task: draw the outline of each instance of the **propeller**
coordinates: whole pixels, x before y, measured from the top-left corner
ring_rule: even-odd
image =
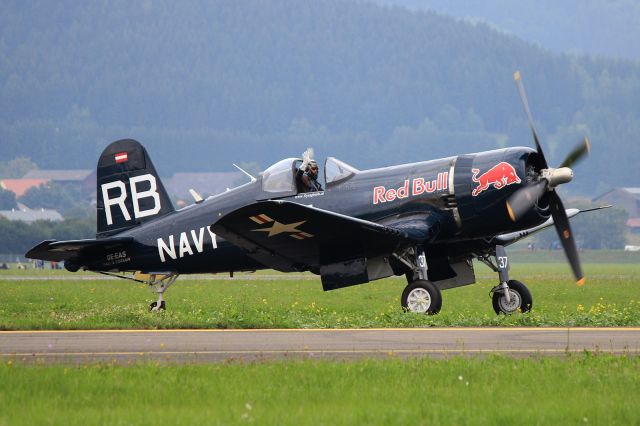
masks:
[[[537,165],[539,169],[546,169],[548,166],[541,147],[537,133],[535,129],[533,118],[529,107],[524,86],[521,79],[521,75],[519,71],[514,72],[514,79],[520,95],[528,120],[530,128],[532,132],[537,151],[538,157]]]
[[[575,163],[581,159],[587,154],[588,154],[590,150],[590,146],[589,141],[586,136],[581,143],[577,144],[571,152],[570,152],[562,163],[560,167],[571,167]]]
[[[577,285],[582,286],[585,281],[572,231],[562,202],[555,189],[558,185],[572,181],[573,173],[570,167],[582,159],[590,150],[589,142],[586,137],[575,146],[558,168],[550,168],[543,153],[530,110],[520,72],[518,70],[513,76],[526,112],[536,147],[537,153],[534,165],[535,178],[511,195],[505,204],[510,218],[515,222],[525,216],[531,209],[535,207],[540,199],[546,194],[556,230],[575,277]]]

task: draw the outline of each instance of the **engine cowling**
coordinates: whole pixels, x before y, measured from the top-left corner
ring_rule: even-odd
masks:
[[[455,168],[454,189],[461,225],[461,234],[467,237],[486,237],[495,235],[502,232],[509,232],[538,225],[549,217],[548,206],[544,198],[539,201],[537,208],[533,209],[517,224],[510,220],[505,204],[508,197],[525,184],[532,176],[532,165],[535,160],[536,152],[529,148],[520,147],[491,151],[475,154],[462,155],[457,158]]]

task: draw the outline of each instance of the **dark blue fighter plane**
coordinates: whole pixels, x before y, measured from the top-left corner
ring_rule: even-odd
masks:
[[[63,262],[69,271],[88,270],[144,281],[153,287],[159,298],[150,309],[165,309],[164,293],[180,274],[246,271],[269,268],[281,271],[310,271],[320,276],[324,290],[332,290],[395,275],[405,275],[408,283],[401,296],[401,306],[410,311],[431,314],[441,311],[441,290],[475,283],[473,259],[478,259],[499,274],[498,284],[492,289],[493,309],[498,313],[526,312],[532,307],[532,296],[525,284],[508,278],[509,260],[504,247],[545,227],[555,225],[578,285],[585,283],[568,218],[581,211],[564,207],[554,188],[573,179],[570,167],[589,151],[588,139],[584,138],[557,169],[548,166],[531,118],[520,76],[514,74],[534,138],[535,150],[523,146],[362,171],[330,156],[324,164],[324,184],[320,191],[301,192],[298,171],[303,160],[289,157],[273,165],[248,183],[204,200],[194,192],[195,203],[175,211],[144,146],[131,139],[115,141],[104,150],[97,164],[97,233],[95,239],[68,241],[46,240],[27,252],[29,258]]]

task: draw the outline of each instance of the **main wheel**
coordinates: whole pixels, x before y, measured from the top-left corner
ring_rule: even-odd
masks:
[[[510,297],[510,301],[508,303],[505,296],[501,291],[494,291],[492,299],[494,311],[498,314],[511,314],[519,311],[523,313],[531,310],[532,304],[532,296],[526,285],[521,282],[514,280],[510,280],[508,283]]]
[[[440,291],[434,284],[429,281],[423,280],[417,280],[409,283],[405,288],[401,297],[401,306],[407,311],[415,313],[422,313],[431,315],[436,314],[440,311],[442,303],[442,299]]]

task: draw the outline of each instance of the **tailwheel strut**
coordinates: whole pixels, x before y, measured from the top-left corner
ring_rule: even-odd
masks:
[[[175,282],[179,275],[177,272],[171,272],[169,273],[136,274],[137,279],[143,278],[143,281],[152,288],[152,291],[158,295],[157,301],[150,304],[150,311],[166,310],[166,303],[163,297],[164,292]]]

